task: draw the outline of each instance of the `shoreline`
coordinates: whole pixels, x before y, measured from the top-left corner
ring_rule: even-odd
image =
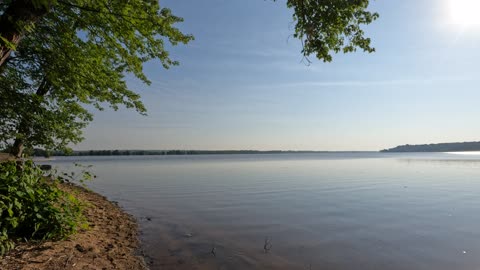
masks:
[[[140,246],[138,224],[136,220],[122,209],[115,203],[110,201],[102,195],[73,184],[63,183],[59,186],[66,191],[73,193],[78,199],[87,204],[84,211],[89,226],[87,230],[81,229],[75,234],[65,240],[57,241],[48,241],[32,243],[17,243],[14,249],[0,259],[0,269],[11,270],[21,269],[30,270],[37,269],[41,270],[82,269],[148,269],[143,256],[140,253]]]

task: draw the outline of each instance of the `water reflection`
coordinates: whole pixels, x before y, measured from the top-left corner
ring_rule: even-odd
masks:
[[[409,164],[414,163],[424,163],[432,165],[441,166],[465,167],[476,168],[480,168],[480,158],[473,158],[448,159],[442,158],[435,159],[427,158],[405,158],[395,159],[400,162]]]

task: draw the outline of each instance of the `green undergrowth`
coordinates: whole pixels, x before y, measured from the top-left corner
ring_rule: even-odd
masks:
[[[12,161],[0,163],[0,255],[3,255],[14,247],[14,242],[23,241],[45,240],[49,239],[56,240],[64,239],[82,228],[86,228],[87,224],[83,212],[84,205],[72,194],[59,189],[59,178],[51,175],[45,176],[43,171],[34,165],[33,161],[29,160],[22,163]]]

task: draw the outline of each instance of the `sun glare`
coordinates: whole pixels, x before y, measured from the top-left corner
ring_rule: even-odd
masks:
[[[448,10],[450,18],[450,23],[464,27],[480,27],[480,0],[448,0]]]

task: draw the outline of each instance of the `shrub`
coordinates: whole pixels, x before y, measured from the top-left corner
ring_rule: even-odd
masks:
[[[15,241],[19,239],[32,240],[41,240],[52,239],[56,240],[63,239],[75,232],[86,224],[82,212],[82,204],[71,194],[61,190],[58,185],[58,180],[50,176],[46,177],[41,170],[34,165],[30,160],[22,164],[13,161],[0,163],[0,255],[13,248]]]

